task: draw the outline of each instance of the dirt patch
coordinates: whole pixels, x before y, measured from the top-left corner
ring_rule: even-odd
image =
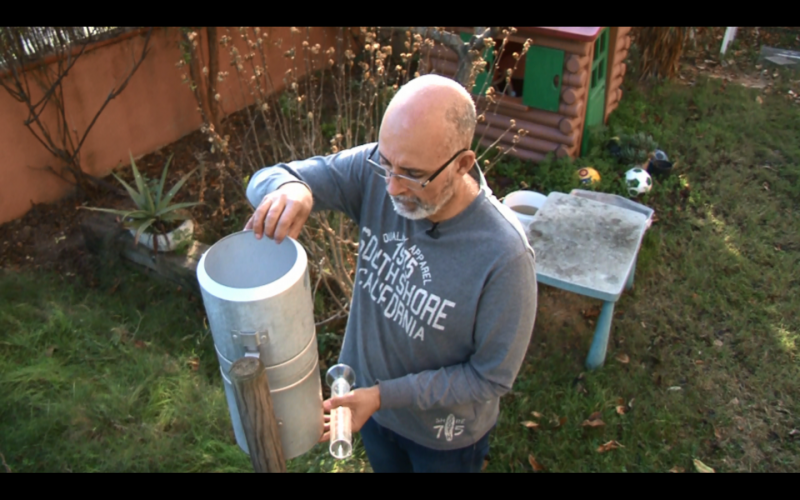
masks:
[[[115,193],[106,193],[91,201],[83,201],[73,194],[53,203],[36,204],[22,217],[8,222],[0,226],[0,267],[13,270],[36,269],[49,269],[64,274],[85,274],[89,271],[90,257],[86,249],[81,230],[81,222],[87,217],[95,216],[96,212],[82,209],[82,205],[118,209],[130,209],[134,206],[128,195],[122,196]],[[201,160],[207,160],[207,141],[201,132],[197,131],[161,149],[147,155],[136,161],[137,167],[149,179],[159,179],[168,156],[173,155],[166,184],[167,188],[174,185],[181,177],[200,165]],[[179,192],[172,202],[196,201],[202,194],[210,203],[192,209],[192,216],[198,221],[195,238],[201,241],[208,240],[215,241],[217,235],[209,234],[209,230],[224,231],[224,216],[213,216],[221,185],[219,169],[215,169],[212,164],[203,177],[195,173]],[[131,169],[128,165],[115,170],[116,174],[131,185],[135,186]],[[226,186],[229,199],[235,199],[235,194]],[[110,175],[107,180],[114,185],[118,183]]]
[[[545,285],[538,284],[538,300],[536,324],[531,345],[541,347],[541,343],[562,346],[565,351],[575,353],[580,359],[588,353],[586,346],[590,344],[593,336],[597,318],[600,311],[601,302],[593,299]]]

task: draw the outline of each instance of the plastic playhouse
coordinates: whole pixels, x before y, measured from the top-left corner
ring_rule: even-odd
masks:
[[[538,162],[551,152],[558,157],[578,157],[588,150],[587,127],[607,122],[608,115],[617,107],[622,96],[621,87],[626,69],[624,62],[631,44],[629,27],[517,27],[517,32],[509,37],[500,60],[492,76],[485,71],[478,76],[473,90],[479,114],[483,112],[485,120],[478,125],[475,136],[484,137],[480,144],[486,148],[506,133],[498,144],[510,149],[515,134],[521,129],[528,130],[509,154],[519,158]],[[429,54],[429,63],[434,72],[451,77],[456,73],[458,59],[454,51],[437,45]],[[526,55],[519,62],[511,77],[510,88],[505,88],[506,70],[514,67],[513,53],[521,53],[526,38],[533,41]],[[465,41],[472,37],[474,27],[450,27],[446,29],[459,32]],[[491,105],[484,97],[491,85],[498,95]],[[487,49],[487,70],[493,64],[493,58]],[[511,119],[516,121],[507,134]]]

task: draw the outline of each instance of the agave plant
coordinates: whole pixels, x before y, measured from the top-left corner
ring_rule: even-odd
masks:
[[[200,204],[200,202],[189,202],[170,204],[173,198],[193,173],[197,170],[196,168],[181,178],[168,192],[164,194],[164,187],[172,154],[168,159],[163,170],[159,184],[152,189],[138,170],[131,154],[131,166],[138,191],[115,174],[111,173],[126,189],[136,206],[136,210],[125,210],[91,207],[83,207],[89,210],[111,213],[120,216],[125,227],[135,230],[134,244],[138,244],[141,235],[155,224],[155,227],[161,226],[161,233],[166,235],[168,224],[189,219],[191,215],[184,209]],[[157,251],[157,238],[153,238],[154,246]]]

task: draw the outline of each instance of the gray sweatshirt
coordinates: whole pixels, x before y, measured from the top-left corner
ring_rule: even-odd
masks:
[[[458,215],[433,227],[429,220],[409,220],[396,213],[386,189],[386,181],[372,171],[365,160],[374,143],[333,154],[264,168],[253,175],[246,192],[252,207],[258,206],[265,195],[286,183],[300,181],[310,187],[314,201],[313,210],[336,210],[345,213],[360,226],[360,239],[352,302],[339,362],[354,368],[357,388],[380,384],[381,409],[372,416],[377,423],[423,446],[440,450],[456,449],[472,445],[495,425],[499,412],[499,398],[510,390],[527,352],[533,331],[537,301],[534,253],[513,213],[493,196],[477,164],[470,173],[482,187],[476,199]]]

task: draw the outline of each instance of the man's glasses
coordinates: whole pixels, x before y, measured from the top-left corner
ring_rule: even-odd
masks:
[[[431,182],[460,154],[470,150],[466,148],[459,151],[454,155],[443,165],[432,174],[428,179],[424,181],[400,174],[394,174],[387,168],[372,160],[377,150],[378,146],[377,143],[367,158],[367,162],[376,174],[388,180],[391,177],[395,177],[401,185],[409,189],[416,191],[423,189]]]

